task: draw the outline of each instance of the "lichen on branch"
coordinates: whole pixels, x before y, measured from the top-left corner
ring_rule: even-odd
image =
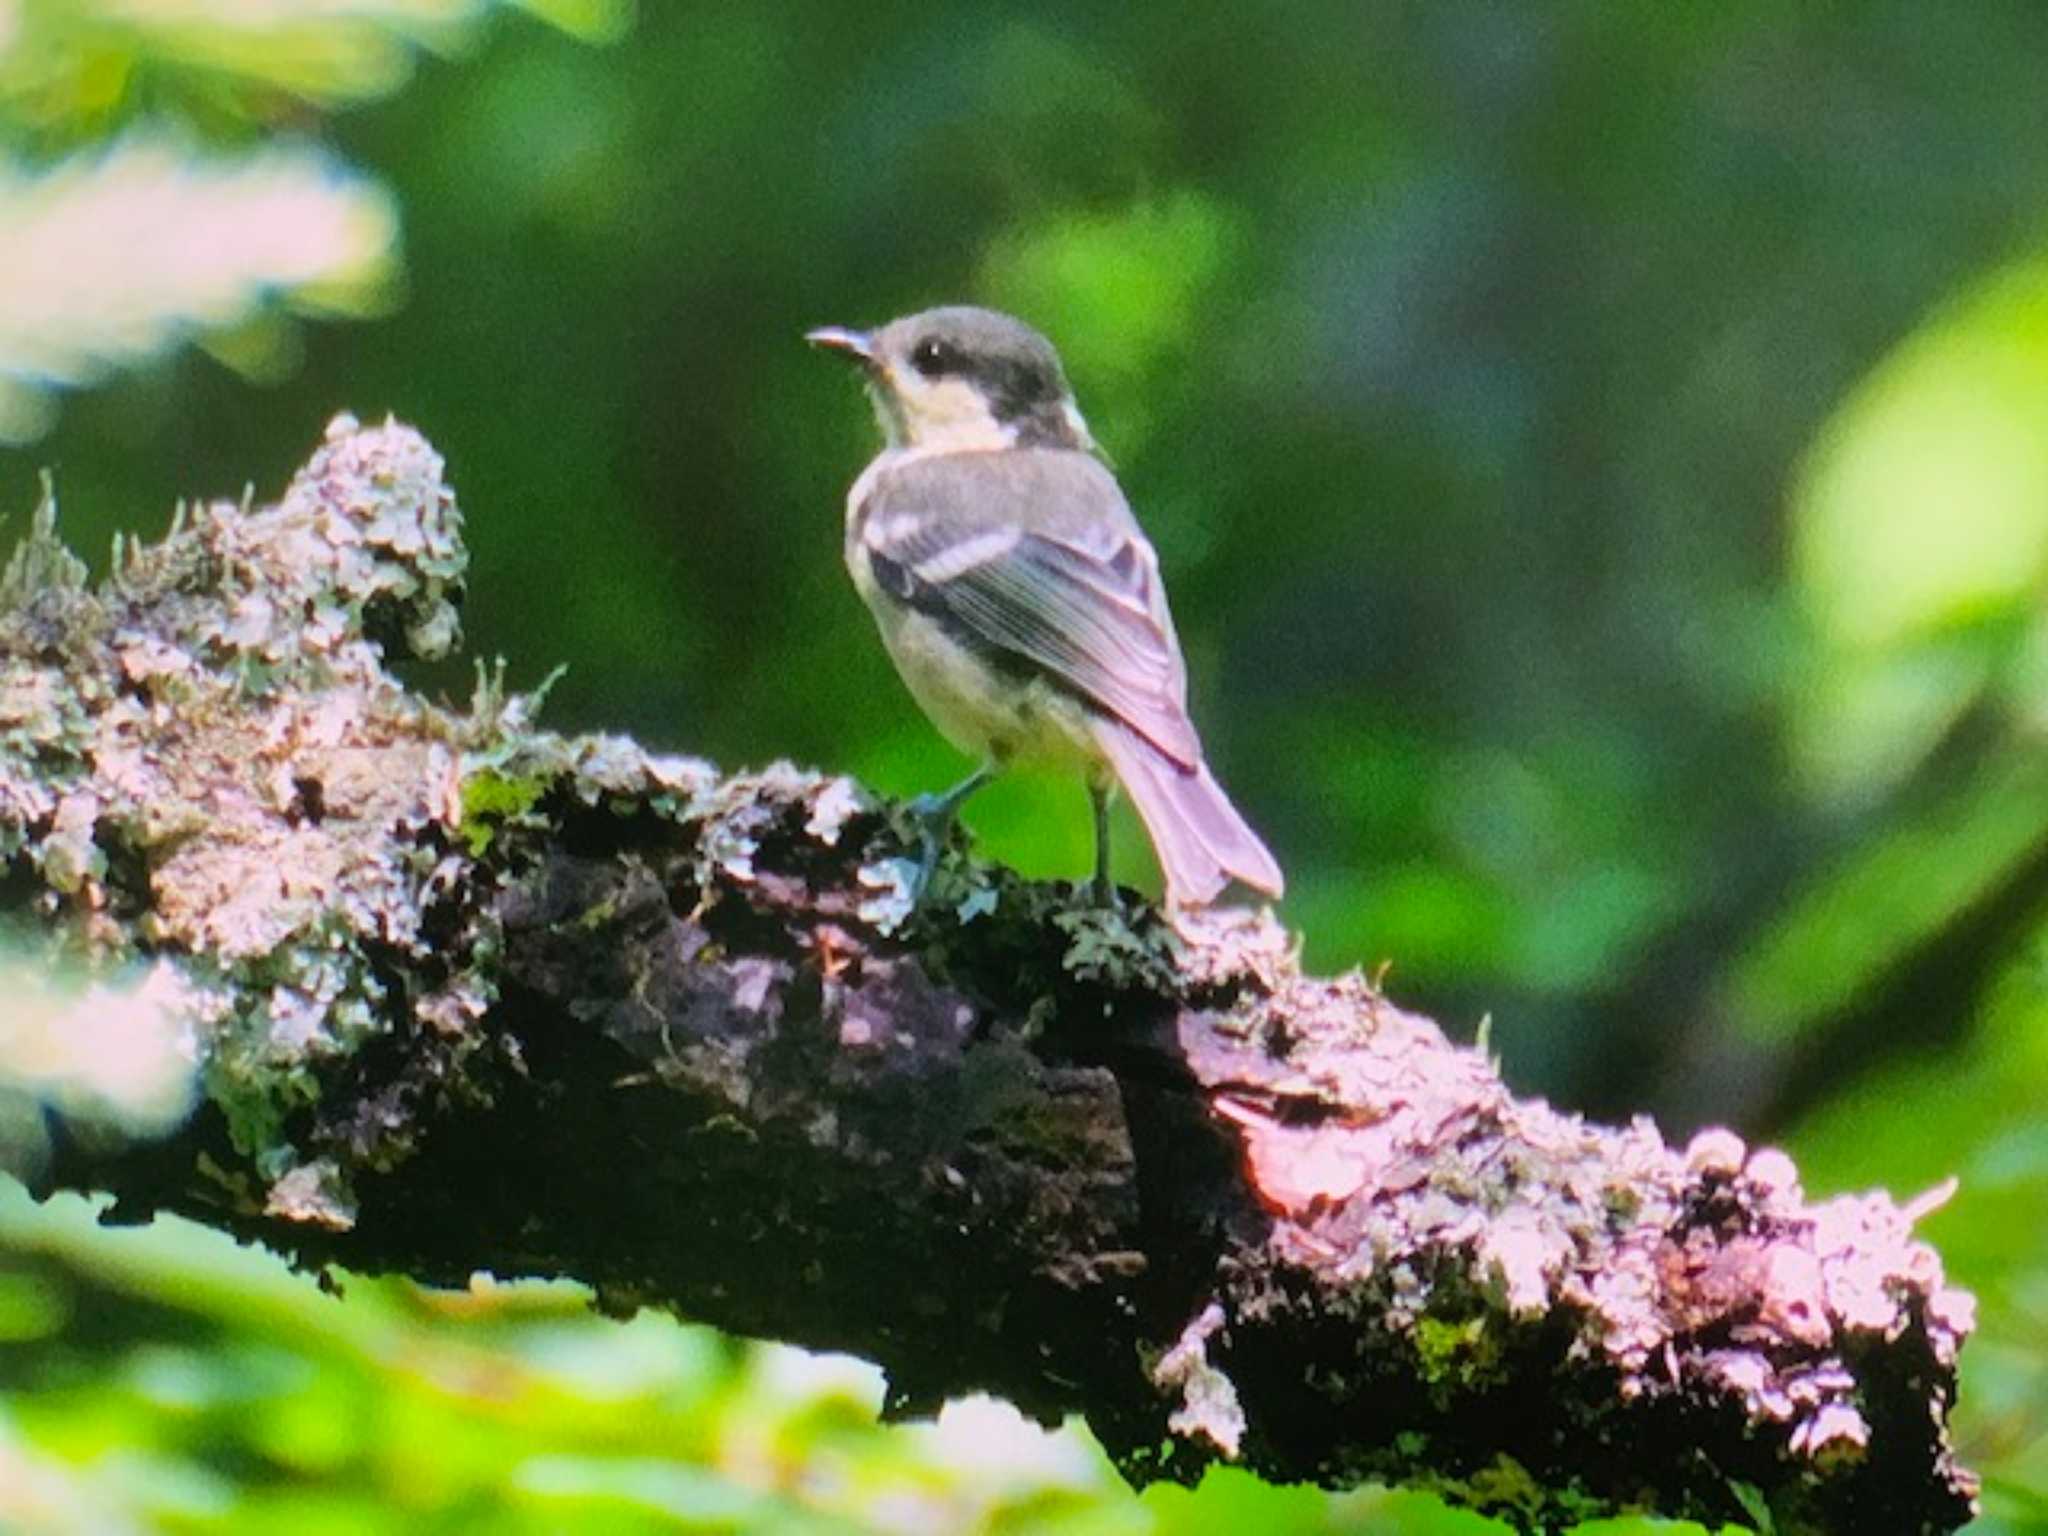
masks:
[[[902,813],[847,780],[784,766],[734,776],[612,736],[559,737],[488,672],[465,710],[424,701],[391,669],[454,649],[466,553],[440,460],[414,431],[341,418],[275,506],[194,505],[157,544],[123,544],[97,587],[57,538],[49,493],[0,584],[0,899],[57,953],[153,965],[151,997],[181,1014],[202,1079],[200,1109],[163,1142],[57,1141],[39,1183],[112,1189],[124,1215],[175,1209],[318,1264],[458,1281],[476,1270],[581,1277],[612,1310],[655,1304],[738,1331],[867,1354],[889,1371],[893,1413],[985,1387],[1045,1419],[1079,1411],[1134,1480],[1235,1460],[1277,1480],[1415,1482],[1536,1531],[1633,1508],[1718,1522],[1769,1514],[1781,1531],[1951,1531],[1968,1517],[1974,1488],[1949,1451],[1946,1420],[1971,1307],[1911,1228],[1921,1208],[1877,1194],[1809,1202],[1787,1157],[1714,1131],[1672,1150],[1647,1121],[1602,1128],[1512,1095],[1492,1065],[1358,976],[1310,978],[1270,914],[1109,912],[947,851],[931,894],[912,907]]]

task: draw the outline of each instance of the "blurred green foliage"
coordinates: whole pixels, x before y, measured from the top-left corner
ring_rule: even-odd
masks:
[[[294,0],[0,0],[0,444],[36,442],[55,424],[54,390],[96,382],[115,369],[148,361],[189,337],[250,381],[276,380],[297,369],[296,333],[281,322],[290,314],[356,319],[390,310],[395,302],[397,214],[384,190],[305,139],[305,112],[385,95],[409,79],[419,47],[459,48],[500,0],[339,0],[312,7]],[[532,0],[524,7],[586,37],[611,35],[625,20],[624,0]]]
[[[866,407],[797,337],[954,298],[1013,307],[1051,333],[1162,555],[1218,774],[1281,854],[1312,963],[1393,963],[1392,990],[1463,1027],[1486,1013],[1511,1080],[1601,1115],[1652,1107],[1675,1136],[1714,1118],[1790,1144],[1814,1188],[1962,1185],[1927,1229],[1985,1304],[1958,1423],[1988,1478],[1986,1532],[2048,1532],[2048,968],[2048,628],[2048,132],[2048,7],[2024,0],[1960,8],[1309,3],[1265,14],[1045,4],[629,8],[622,0],[0,0],[0,442],[0,499],[25,510],[39,463],[57,464],[73,539],[152,532],[176,495],[275,490],[336,408],[405,415],[447,452],[473,537],[472,646],[533,679],[568,661],[554,715],[743,763],[787,754],[910,793],[959,770],[899,689],[838,566],[839,498],[873,444]],[[562,1291],[436,1298],[354,1281],[342,1303],[179,1229],[109,1237],[14,1202],[0,1236],[0,1488],[46,1489],[73,1529],[354,1528],[378,1518],[517,1528],[1260,1529],[1486,1530],[1425,1500],[1267,1490],[1239,1478],[1131,1498],[1071,1439],[1042,1478],[999,1485],[926,1438],[872,1429],[870,1387],[776,1393],[765,1356],[664,1324],[584,1322]],[[1088,818],[1073,785],[1020,778],[969,808],[986,854],[1048,876],[1087,868]],[[1122,822],[1121,873],[1153,879],[1134,822]]]

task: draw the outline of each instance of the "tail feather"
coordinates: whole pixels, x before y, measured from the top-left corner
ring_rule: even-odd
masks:
[[[1284,877],[1273,856],[1241,817],[1203,762],[1190,772],[1115,720],[1100,717],[1092,722],[1093,733],[1146,826],[1164,875],[1168,901],[1175,905],[1208,905],[1234,878],[1276,898],[1284,891]]]

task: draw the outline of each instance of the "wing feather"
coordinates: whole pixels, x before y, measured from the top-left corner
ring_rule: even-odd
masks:
[[[957,453],[911,459],[880,476],[861,510],[861,539],[878,582],[903,600],[951,625],[973,644],[1040,671],[1122,721],[1175,762],[1192,770],[1202,755],[1185,707],[1185,673],[1153,552],[1110,473],[1091,455],[1067,450],[1019,449],[996,453]]]

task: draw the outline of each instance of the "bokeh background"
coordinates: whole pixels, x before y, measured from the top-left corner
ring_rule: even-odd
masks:
[[[1518,1088],[1607,1119],[1650,1110],[1673,1138],[1714,1120],[1792,1149],[1813,1189],[1961,1187],[1925,1229],[1984,1304],[1957,1424],[1987,1483],[1985,1533],[2048,1532],[2048,8],[2033,0],[1815,7],[1317,3],[1232,13],[1063,3],[718,5],[607,0],[0,0],[0,502],[20,528],[50,466],[70,539],[100,564],[112,534],[160,532],[176,498],[275,494],[339,408],[410,419],[446,454],[471,534],[470,647],[528,685],[567,662],[547,715],[739,766],[787,756],[911,794],[962,771],[898,686],[838,563],[841,496],[874,444],[865,402],[800,333],[962,299],[1016,310],[1049,332],[1163,559],[1212,761],[1290,873],[1285,915],[1317,968],[1386,965],[1393,994],[1489,1041]],[[646,1318],[626,1327],[586,1317],[574,1288],[483,1286],[457,1297],[350,1279],[340,1301],[194,1228],[99,1233],[76,1201],[39,1208],[0,1192],[0,1528],[71,1530],[1362,1530],[1442,1533],[1498,1529],[1416,1497],[1263,1489],[1243,1478],[1131,1496],[1076,1430],[1048,1439],[981,1403],[924,1432],[877,1429],[873,1374]],[[1077,787],[1020,777],[969,808],[983,854],[1048,877],[1086,871],[1090,825]],[[0,1094],[47,1093],[4,1049],[22,1012],[0,999]],[[1157,889],[1139,829],[1123,820],[1119,873]],[[468,661],[418,682],[463,695]]]

